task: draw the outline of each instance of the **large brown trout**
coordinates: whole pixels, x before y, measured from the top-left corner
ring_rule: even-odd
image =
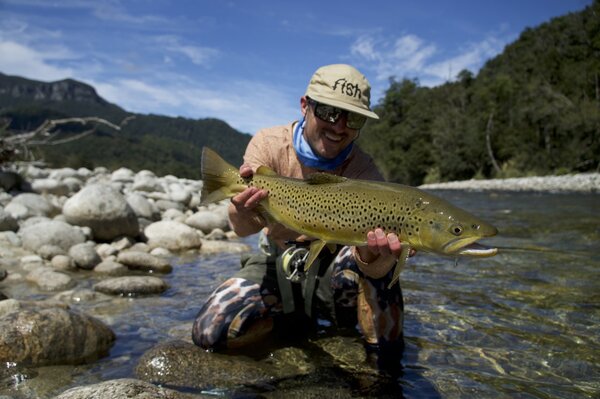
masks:
[[[313,238],[305,268],[309,268],[325,245],[366,245],[367,233],[376,228],[397,234],[402,244],[402,250],[391,285],[398,279],[411,248],[443,255],[484,257],[493,256],[498,250],[474,243],[479,239],[496,235],[497,229],[484,221],[436,196],[416,188],[398,184],[351,179],[318,172],[304,180],[279,176],[268,167],[261,166],[251,178],[240,178],[239,170],[222,159],[217,153],[205,147],[203,151],[201,171],[203,180],[202,203],[206,204],[232,197],[250,186],[267,190],[269,194],[260,204],[269,221],[276,221],[297,232]]]

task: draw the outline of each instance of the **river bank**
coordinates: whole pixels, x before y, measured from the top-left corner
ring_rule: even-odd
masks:
[[[583,173],[581,174],[574,174],[554,176],[541,176],[514,178],[477,180],[473,179],[469,180],[427,184],[422,185],[418,188],[425,189],[460,190],[477,191],[506,191],[529,192],[568,193],[600,193],[600,173]]]

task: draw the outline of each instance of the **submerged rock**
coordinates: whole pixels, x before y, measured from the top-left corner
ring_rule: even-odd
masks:
[[[110,278],[94,285],[94,290],[111,295],[145,295],[163,293],[169,286],[160,278],[148,276],[125,276],[123,277]]]
[[[198,398],[202,396],[184,394],[177,391],[159,387],[148,382],[128,378],[122,379],[112,380],[96,384],[85,386],[72,388],[55,397],[55,399],[111,399],[120,398],[143,399],[173,399]]]

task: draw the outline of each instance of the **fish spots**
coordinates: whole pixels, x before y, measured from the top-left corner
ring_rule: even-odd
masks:
[[[398,234],[402,240],[418,235],[427,221],[414,204],[423,204],[418,197],[403,196],[402,192],[364,189],[361,185],[333,182],[335,183],[309,184],[301,180],[264,175],[255,175],[252,183],[258,187],[269,190],[266,207],[275,220],[301,233],[313,236],[335,237],[340,243],[351,242],[364,242],[368,231],[380,228],[386,232]]]

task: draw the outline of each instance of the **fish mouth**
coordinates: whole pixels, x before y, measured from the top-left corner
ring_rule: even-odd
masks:
[[[476,257],[488,257],[496,255],[499,249],[493,247],[489,247],[482,244],[475,242],[481,237],[473,237],[471,238],[464,238],[455,240],[448,243],[443,248],[445,253],[452,255],[456,255]]]
[[[459,255],[477,257],[488,257],[496,255],[498,253],[498,249],[494,247],[490,247],[477,243],[472,243],[462,248],[456,253]]]

